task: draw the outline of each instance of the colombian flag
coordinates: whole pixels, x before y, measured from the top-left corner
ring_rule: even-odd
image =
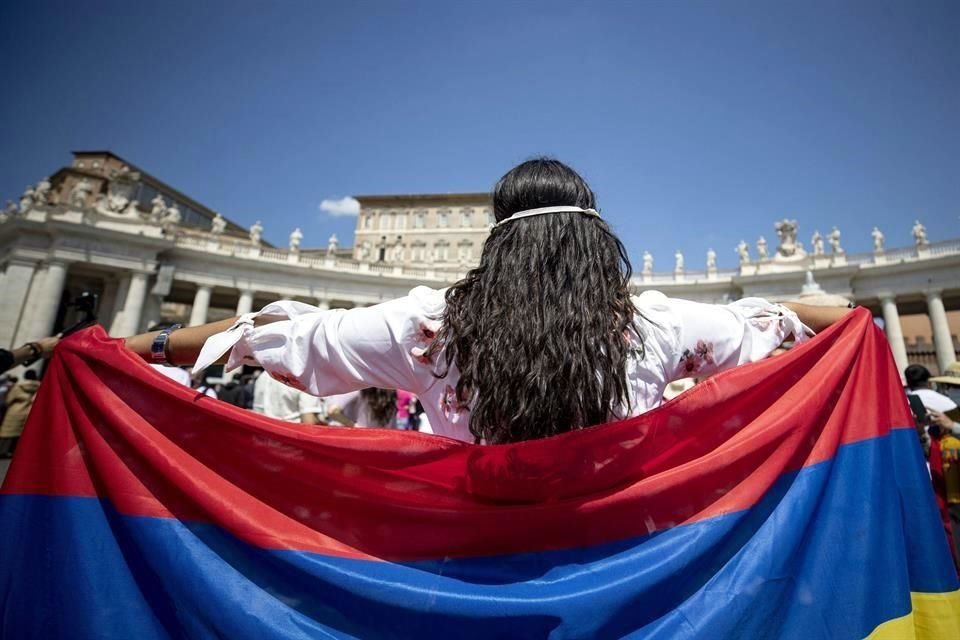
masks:
[[[0,636],[7,638],[703,638],[960,639],[960,592],[910,414],[886,342],[864,309],[784,355],[717,375],[662,407],[639,417],[538,441],[483,447],[417,433],[370,429],[311,428],[274,421],[196,394],[157,374],[97,328],[73,336],[58,347],[0,496]]]

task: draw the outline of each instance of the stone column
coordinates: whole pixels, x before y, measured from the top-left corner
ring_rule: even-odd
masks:
[[[929,316],[932,328],[933,339],[938,365],[941,372],[951,363],[955,360],[954,348],[947,317],[942,298],[942,292],[938,290],[926,292]]]
[[[21,345],[14,344],[14,337],[21,317],[26,311],[26,300],[38,266],[35,261],[15,259],[8,264],[3,279],[2,297],[3,303],[0,307],[0,347],[7,348],[14,348]]]
[[[123,308],[112,332],[119,337],[124,337],[137,334],[140,329],[142,314],[147,294],[150,272],[136,271],[131,273]]]
[[[42,281],[36,282],[30,293],[27,303],[28,307],[32,307],[32,316],[29,323],[21,324],[17,336],[19,344],[51,335],[53,330],[65,283],[68,265],[59,261],[51,261],[47,266]],[[34,288],[38,289],[35,296]]]
[[[908,361],[906,348],[894,295],[881,296],[881,302],[885,328],[885,332],[899,372],[902,378],[904,369],[909,365]]]
[[[212,287],[208,285],[199,285],[195,296],[188,326],[193,326],[205,324],[207,320],[207,315],[212,291]]]
[[[249,290],[242,290],[238,302],[236,310],[236,315],[242,315],[251,312],[253,305],[254,292]]]

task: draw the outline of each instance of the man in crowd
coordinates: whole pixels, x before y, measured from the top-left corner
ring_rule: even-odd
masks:
[[[314,425],[321,424],[324,416],[323,404],[320,398],[315,397],[288,386],[274,379],[270,375],[263,373],[255,380],[253,409],[268,416],[290,422],[300,422],[304,424]]]

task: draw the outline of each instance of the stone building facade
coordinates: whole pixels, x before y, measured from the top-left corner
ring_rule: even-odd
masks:
[[[467,193],[463,194],[432,194],[385,196],[357,196],[360,206],[354,242],[354,258],[359,261],[425,267],[429,265],[444,268],[468,267],[478,263],[481,248],[493,221],[489,193]]]
[[[364,306],[399,297],[420,284],[442,289],[460,278],[476,262],[489,225],[488,195],[362,196],[355,247],[300,248],[296,230],[287,249],[265,244],[259,223],[246,230],[110,152],[77,152],[71,165],[26,190],[17,205],[10,203],[0,216],[0,346],[9,348],[58,331],[75,320],[68,302],[85,290],[98,296],[97,318],[113,336],[132,335],[162,320],[192,325],[247,312],[279,298],[295,299],[326,308]],[[879,234],[870,253],[850,255],[843,252],[837,231],[828,250],[815,241],[809,255],[797,237],[797,221],[777,222],[778,247],[754,258],[741,246],[741,264],[737,269],[718,270],[714,252],[708,251],[706,271],[689,271],[677,253],[672,272],[654,272],[650,256],[632,284],[636,290],[657,289],[668,295],[706,302],[726,302],[750,295],[778,301],[798,298],[816,303],[852,301],[869,308],[884,327],[901,371],[909,360],[899,315],[926,314],[930,321],[935,370],[956,359],[958,346],[946,312],[960,309],[960,239],[929,243],[919,221],[914,226],[914,245],[887,250]],[[379,241],[400,235],[392,254]]]

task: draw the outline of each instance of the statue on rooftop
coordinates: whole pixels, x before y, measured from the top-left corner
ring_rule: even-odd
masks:
[[[289,241],[289,248],[291,252],[298,252],[299,250],[303,235],[299,228],[295,228],[293,232],[290,234]]]
[[[178,207],[173,203],[170,207],[166,209],[162,220],[163,230],[166,235],[173,232],[176,226],[180,224],[182,217]]]
[[[747,243],[742,239],[737,246],[736,251],[739,257],[739,261],[741,266],[750,263],[749,248]]]
[[[877,254],[883,252],[884,248],[884,242],[885,238],[884,234],[880,231],[878,227],[874,226],[871,235],[873,240],[874,250]]]
[[[34,198],[35,192],[31,186],[27,186],[25,190],[20,199],[20,212],[23,213],[30,209],[34,202]]]
[[[226,228],[227,223],[220,213],[216,213],[215,217],[211,221],[211,233],[218,235],[222,235]]]
[[[796,220],[789,219],[785,219],[775,223],[775,230],[779,239],[780,243],[777,249],[776,257],[781,259],[786,258],[800,258],[806,255],[801,244],[797,241],[797,237],[799,226]]]
[[[93,186],[89,180],[84,177],[71,188],[69,199],[71,205],[75,207],[84,207],[87,200],[93,191]]]
[[[48,177],[43,177],[37,184],[34,190],[33,199],[36,204],[45,205],[47,204],[52,186]]]
[[[716,252],[711,248],[707,250],[706,259],[706,264],[708,271],[716,269]]]
[[[912,231],[916,246],[917,248],[923,247],[929,244],[925,227],[919,220],[915,220]]]
[[[684,269],[684,259],[683,255],[680,250],[677,250],[675,254],[675,273],[682,273]]]
[[[653,257],[648,251],[644,251],[643,258],[643,273],[648,274],[652,273],[653,269]]]
[[[263,226],[258,219],[249,229],[249,237],[252,244],[256,246],[260,245],[262,241]]]
[[[811,241],[813,248],[814,256],[823,256],[825,252],[824,249],[824,244],[823,237],[817,229],[812,236]]]
[[[159,193],[150,201],[151,203],[150,220],[154,222],[162,222],[167,212],[167,208],[163,197]]]
[[[328,239],[327,254],[329,256],[334,256],[337,250],[338,246],[338,240],[336,234],[332,234]]]
[[[844,251],[840,244],[841,233],[837,227],[834,225],[827,237],[829,243],[831,247],[831,252],[834,254],[843,254]]]
[[[763,260],[768,258],[768,247],[767,242],[762,234],[756,243],[757,251],[759,260]]]

